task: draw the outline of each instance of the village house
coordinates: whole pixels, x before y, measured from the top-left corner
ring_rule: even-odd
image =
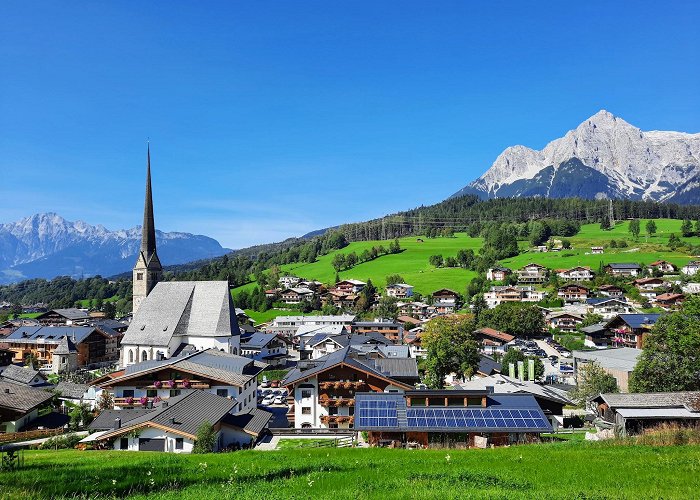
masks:
[[[514,340],[514,336],[498,330],[487,327],[483,327],[473,332],[476,340],[480,343],[482,351],[487,354],[491,354],[495,352],[505,353],[507,349],[506,345]]]
[[[637,264],[629,263],[611,263],[604,266],[604,271],[609,274],[615,276],[627,277],[631,277],[640,275],[642,271],[641,267]]]
[[[487,270],[486,275],[487,280],[494,281],[501,281],[501,282],[506,280],[507,276],[511,275],[513,271],[511,269],[504,267],[495,267]]]
[[[286,366],[288,355],[288,349],[291,345],[291,341],[287,338],[278,334],[261,332],[256,332],[251,335],[241,338],[241,352],[243,356],[265,363],[273,367]]]
[[[353,428],[355,419],[355,393],[359,391],[384,392],[401,392],[412,389],[419,379],[415,358],[371,358],[349,346],[315,360],[302,361],[288,373],[283,383],[294,400],[287,418],[297,428]]]
[[[538,302],[544,299],[546,292],[536,290],[534,286],[526,286],[519,285],[515,286],[494,286],[490,287],[490,291],[484,294],[484,300],[489,308],[494,308],[499,305],[506,302]]]
[[[54,352],[63,338],[68,337],[77,350],[77,367],[89,366],[94,367],[110,364],[118,360],[118,353],[108,353],[107,347],[111,340],[109,336],[95,327],[81,326],[36,326],[32,327],[20,327],[5,339],[8,348],[14,352],[14,362],[22,363],[29,357],[35,359],[39,366],[49,368],[55,363]]]
[[[382,335],[375,332],[366,334],[329,336],[320,335],[316,336],[304,342],[305,344],[299,348],[309,354],[302,359],[319,359],[326,355],[349,346],[359,352],[363,352],[368,355],[374,353],[378,356],[387,358],[392,357],[410,357],[410,353],[408,347],[404,345],[395,345]]]
[[[386,292],[387,296],[392,297],[399,299],[405,299],[413,296],[413,286],[403,283],[398,283],[396,284],[388,285],[386,288]]]
[[[292,288],[297,286],[302,280],[301,278],[294,276],[281,276],[278,281],[280,287],[285,288]]]
[[[677,269],[675,265],[667,261],[663,260],[659,260],[649,264],[649,269],[652,271],[657,271],[663,273],[674,273]]]
[[[656,296],[656,305],[668,311],[678,309],[682,304],[685,299],[685,295],[677,293],[664,293]]]
[[[632,305],[622,298],[590,298],[586,300],[587,313],[599,315],[603,317],[603,319],[610,319],[620,314],[629,314],[634,312]]]
[[[341,280],[335,284],[334,291],[346,294],[356,294],[362,291],[362,290],[366,285],[366,283],[358,280],[350,279],[345,280]]]
[[[598,289],[599,294],[603,296],[612,297],[623,297],[624,291],[622,287],[615,285],[605,284],[607,285],[601,285]]]
[[[613,333],[613,344],[632,348],[641,349],[643,345],[644,336],[648,334],[651,329],[662,314],[619,314],[606,323],[606,328]]]
[[[47,385],[47,379],[41,372],[32,368],[28,367],[13,365],[9,365],[0,372],[0,380],[5,382],[12,383],[34,387],[41,387]]]
[[[599,255],[604,253],[604,248],[601,246],[595,246],[591,247],[591,254],[595,255]]]
[[[55,309],[41,314],[35,318],[42,326],[58,325],[81,325],[93,319],[87,310],[74,308],[66,308],[64,309]]]
[[[544,283],[547,279],[548,273],[548,269],[545,267],[535,263],[530,263],[517,271],[517,277],[518,283],[529,284],[537,284]]]
[[[590,292],[589,288],[582,285],[576,284],[569,284],[563,286],[559,288],[557,293],[557,297],[563,300],[567,303],[584,302],[588,299]]]
[[[417,358],[423,358],[423,359],[427,357],[427,350],[423,346],[421,341],[422,335],[423,337],[424,328],[421,326],[410,330],[405,333],[405,340],[406,344],[409,348],[410,353],[410,357]]]
[[[684,392],[642,393],[627,394],[611,393],[600,394],[590,401],[595,407],[596,415],[608,423],[617,425],[623,435],[632,435],[641,433],[644,429],[656,427],[665,424],[673,424],[683,426],[696,426],[700,421],[700,391],[688,391]]]
[[[686,275],[693,276],[697,274],[700,270],[700,261],[692,261],[687,264],[681,268],[681,272]]]
[[[329,304],[339,309],[344,310],[354,309],[355,308],[360,297],[360,294],[350,293],[346,293],[332,290],[325,294],[323,300],[325,305]]]
[[[589,351],[572,351],[574,373],[574,377],[577,383],[580,381],[581,369],[589,363],[594,362],[598,364],[604,371],[614,377],[621,392],[628,392],[628,387],[629,377],[637,364],[638,360],[642,353],[641,349],[626,347],[620,347]]]
[[[633,281],[633,285],[640,291],[653,291],[665,284],[665,281],[660,278],[651,277],[647,278],[643,278],[637,279]]]
[[[314,296],[314,292],[307,288],[297,287],[295,288],[288,288],[284,290],[280,293],[280,300],[286,304],[299,304],[305,301],[310,302]]]
[[[297,330],[293,338],[295,342],[299,342],[304,341],[319,335],[335,336],[340,335],[347,335],[350,331],[350,327],[339,325],[302,325]]]
[[[356,430],[368,433],[368,441],[371,446],[412,447],[426,448],[435,447],[477,447],[481,448],[539,441],[539,433],[552,431],[552,426],[531,394],[496,394],[487,390],[417,390],[401,394],[381,393],[356,393]]]
[[[570,269],[561,269],[556,271],[558,276],[564,280],[572,282],[592,281],[595,276],[589,267],[578,266]]]
[[[397,302],[396,305],[400,315],[405,316],[412,316],[416,317],[420,319],[425,319],[428,317],[431,306],[423,302]]]
[[[415,318],[411,316],[397,316],[396,322],[400,324],[404,327],[404,332],[423,324],[422,320]],[[405,338],[405,332],[404,335]]]
[[[577,326],[583,322],[583,318],[581,315],[567,312],[556,312],[546,315],[545,321],[548,328],[552,329],[556,329],[560,331],[569,333],[577,331]]]
[[[441,315],[454,313],[457,309],[459,304],[459,295],[458,293],[448,289],[441,289],[436,291],[432,294],[433,304],[432,304],[435,309],[436,313]]]
[[[11,433],[18,432],[39,416],[39,409],[44,406],[49,404],[54,396],[51,392],[24,384],[18,384],[0,379],[0,432]]]
[[[581,327],[581,332],[585,335],[584,342],[585,347],[588,347],[598,349],[605,349],[613,345],[612,342],[613,334],[605,328],[606,322],[590,325],[585,327]]]
[[[239,404],[236,400],[201,391],[188,391],[180,395],[159,403],[154,408],[146,409],[113,411],[105,410],[90,424],[90,429],[98,431],[85,438],[82,442],[93,442],[110,443],[113,450],[146,451],[154,451],[178,453],[189,453],[193,451],[198,429],[205,421],[212,424],[215,435],[214,452],[233,447],[250,446],[267,426],[273,414],[256,408],[243,413],[237,411]]]
[[[403,337],[404,329],[402,324],[391,321],[376,321],[362,322],[355,322],[351,327],[351,333],[356,334],[366,334],[372,332],[379,333],[392,342],[399,343],[403,342]]]
[[[102,377],[94,382],[98,387],[108,390],[113,395],[115,408],[148,408],[159,401],[180,395],[184,391],[190,389],[200,390],[224,397],[235,399],[238,403],[236,410],[240,412],[249,410],[256,407],[257,399],[257,375],[263,371],[267,364],[245,357],[223,352],[216,349],[200,350],[167,359],[150,361],[128,366],[123,370]]]

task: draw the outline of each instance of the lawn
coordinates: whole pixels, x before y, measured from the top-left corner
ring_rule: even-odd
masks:
[[[13,499],[121,497],[174,499],[231,498],[243,499],[322,498],[346,499],[459,498],[595,498],[624,499],[653,498],[695,498],[700,487],[700,446],[656,447],[580,442],[568,442],[484,450],[313,449],[261,452],[250,451],[207,455],[180,455],[142,452],[96,451],[28,451],[25,455],[25,468],[12,473],[0,473],[0,497]]]
[[[333,439],[291,438],[283,438],[278,441],[277,448],[279,450],[306,449],[309,448],[331,448],[335,447],[335,440]]]

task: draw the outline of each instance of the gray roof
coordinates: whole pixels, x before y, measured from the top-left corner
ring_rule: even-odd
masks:
[[[419,378],[416,360],[413,358],[380,358],[372,360],[376,370],[391,378]],[[370,364],[368,363],[363,360],[364,364]]]
[[[0,380],[0,408],[6,408],[16,412],[21,412],[25,413],[40,405],[50,400],[54,395],[47,391],[25,385],[20,385],[13,383]]]
[[[599,397],[612,408],[679,408],[683,407],[692,400],[700,397],[700,391],[685,391],[681,392],[667,392],[645,393],[609,393],[601,394]]]
[[[222,420],[237,404],[236,400],[223,397],[204,391],[193,390],[176,397],[171,398],[161,403],[161,406],[141,416],[131,420],[120,428],[100,436],[100,440],[107,439],[125,432],[132,427],[138,427],[152,423],[169,429],[177,433],[196,435],[198,429],[204,421],[214,425]]]
[[[231,385],[242,386],[260,373],[268,365],[242,356],[225,353],[215,349],[209,349],[204,351],[200,351],[181,357],[175,357],[164,360],[151,360],[128,366],[122,376],[104,382],[101,387],[112,387],[126,381],[144,376],[149,373],[153,373],[167,367],[180,370],[197,375],[210,378]]]
[[[241,429],[245,432],[252,435],[257,436],[267,427],[269,422],[273,414],[267,411],[255,408],[245,413],[233,414],[229,413],[224,419],[223,423],[227,425],[233,426]]]
[[[495,394],[513,394],[524,393],[531,394],[537,398],[545,399],[566,405],[574,404],[565,391],[546,385],[540,385],[534,382],[526,381],[521,381],[517,378],[513,378],[500,374],[490,376],[476,379],[460,384],[460,387],[465,390],[485,390],[492,386]]]
[[[409,358],[404,361],[392,359],[387,361],[402,361],[402,363],[376,363],[377,359],[356,359],[357,352],[350,345],[314,360],[301,362],[287,374],[282,385],[290,385],[324,371],[342,363],[382,378],[392,380],[395,376],[406,377],[413,377],[414,369],[417,378],[417,364],[415,358]],[[405,386],[405,382],[396,382]]]
[[[4,379],[7,381],[22,384],[30,384],[35,377],[39,374],[45,381],[45,377],[38,371],[27,367],[22,367],[15,365],[10,365],[6,368],[5,368],[0,376],[0,379]]]
[[[84,395],[89,389],[89,385],[85,384],[81,384],[63,381],[60,381],[57,386],[55,390],[60,393],[60,395],[67,398],[76,399],[82,399]]]
[[[60,309],[54,309],[48,312],[54,312],[70,320],[77,320],[90,318],[89,313],[80,309],[74,308],[64,308]]]
[[[102,410],[88,426],[89,429],[94,430],[107,430],[114,429],[115,419],[120,418],[122,426],[127,425],[130,421],[148,414],[153,411],[152,409],[138,408],[131,409],[111,410]]]
[[[35,343],[39,341],[46,344],[58,344],[63,337],[68,336],[72,339],[75,344],[79,344],[94,331],[97,330],[93,327],[81,326],[22,326],[9,335],[6,339],[15,342]]]
[[[609,267],[613,269],[641,269],[641,268],[638,264],[630,263],[611,263],[604,267]]]
[[[123,337],[122,344],[168,346],[173,336],[219,337],[228,337],[240,334],[234,306],[229,292],[228,281],[190,281],[186,282],[160,282],[142,302]]]
[[[77,349],[75,345],[71,339],[65,335],[60,341],[58,345],[54,351],[54,354],[66,354],[77,353]]]
[[[241,339],[241,347],[249,349],[262,349],[278,336],[274,333],[269,333],[257,332],[252,335],[246,340]]]
[[[598,323],[584,327],[580,329],[583,333],[592,334],[598,333],[607,331],[606,330],[605,325],[605,323]]]
[[[502,369],[502,365],[493,358],[485,355],[480,355],[480,358],[477,372],[489,375],[495,372],[499,372],[500,373]]]
[[[637,364],[638,359],[643,350],[632,348],[622,347],[620,348],[612,348],[593,351],[572,351],[573,358],[578,359],[597,362],[604,368],[621,370],[631,372]]]

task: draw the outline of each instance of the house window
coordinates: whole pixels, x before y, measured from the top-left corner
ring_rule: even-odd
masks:
[[[336,407],[332,407],[332,406],[328,408],[328,411],[329,415],[337,415],[338,413],[338,408]]]
[[[338,428],[338,424],[334,422],[332,422],[328,424],[329,429],[330,428],[334,428],[332,429]]]
[[[143,274],[142,272],[138,272],[137,275],[137,280],[143,280]]]
[[[122,397],[126,398],[130,397],[134,397],[134,390],[132,389],[124,389],[122,393]]]
[[[305,389],[301,391],[301,395],[302,399],[309,398],[313,397],[312,396],[312,391],[310,390]]]
[[[155,389],[147,389],[147,397],[152,398],[156,397],[157,395],[157,390]]]
[[[184,446],[184,438],[176,438],[175,441],[175,450],[183,450]]]
[[[480,398],[469,397],[467,401],[468,406],[482,406],[482,399]]]
[[[120,442],[119,449],[122,450],[128,450],[128,438],[122,437],[124,438],[120,438]]]
[[[302,414],[306,415],[310,415],[311,413],[311,407],[302,407]]]
[[[216,394],[218,395],[216,396],[228,397],[228,389],[217,389]]]
[[[172,397],[179,396],[181,392],[179,389],[171,389],[169,393],[171,398]]]

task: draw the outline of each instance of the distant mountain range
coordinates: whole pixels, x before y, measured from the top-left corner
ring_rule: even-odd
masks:
[[[111,231],[100,225],[93,226],[81,221],[71,222],[54,213],[43,213],[34,215],[13,223],[0,224],[0,285],[30,278],[51,278],[62,275],[75,277],[101,275],[107,277],[130,270],[134,265],[140,244],[141,234],[140,226],[124,230]],[[158,252],[162,265],[172,265],[221,256],[232,251],[222,247],[217,241],[206,236],[175,232],[165,233],[156,230]]]
[[[515,197],[530,197],[537,196],[553,198],[580,197],[590,199],[606,198],[663,201],[685,204],[700,202],[700,134],[665,131],[644,132],[603,109],[562,137],[551,142],[539,151],[523,146],[511,146],[501,153],[491,167],[480,177],[452,196],[475,194],[482,198]]]

